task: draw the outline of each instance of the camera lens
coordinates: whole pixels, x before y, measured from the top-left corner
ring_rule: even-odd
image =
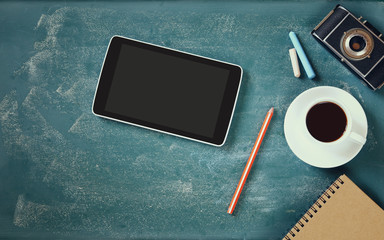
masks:
[[[349,43],[349,47],[350,45],[351,50],[358,52],[364,49],[366,45],[366,43],[365,39],[361,36],[354,36],[350,39]]]
[[[344,56],[349,59],[355,61],[364,59],[369,57],[374,47],[374,41],[370,33],[364,29],[358,28],[354,28],[344,33],[343,37],[341,38],[340,47]]]

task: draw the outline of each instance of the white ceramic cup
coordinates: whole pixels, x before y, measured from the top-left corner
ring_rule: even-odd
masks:
[[[287,110],[284,122],[284,131],[285,137],[290,148],[297,157],[306,163],[313,166],[323,168],[331,168],[340,166],[352,160],[360,151],[365,143],[368,129],[368,124],[364,110],[358,101],[350,94],[342,89],[330,86],[319,86],[307,90],[298,95],[290,105]],[[307,126],[307,116],[309,111],[316,105],[325,102],[330,102],[335,104],[343,110],[347,122],[345,126],[344,132],[339,128],[335,134],[335,140],[331,139],[321,141],[323,136],[319,136],[312,132],[318,139],[312,136]],[[316,121],[310,123],[316,125]],[[311,125],[311,132],[313,130]],[[338,133],[340,137],[337,138]]]
[[[324,152],[331,154],[342,154],[349,151],[351,147],[360,148],[365,144],[366,138],[357,133],[355,125],[356,120],[349,109],[342,102],[335,98],[329,97],[322,97],[314,100],[309,104],[307,106],[301,117],[298,122],[299,124],[299,129],[303,130],[303,135],[305,138],[306,143],[317,146],[316,150],[313,154],[324,154]],[[306,122],[307,115],[310,110],[317,104],[325,103],[328,102],[338,105],[344,112],[347,120],[347,122],[344,133],[337,139],[333,141],[329,142],[324,142],[319,140],[312,136],[308,129]]]

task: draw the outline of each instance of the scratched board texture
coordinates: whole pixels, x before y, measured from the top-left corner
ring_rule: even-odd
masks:
[[[380,110],[384,103],[384,90],[372,92],[327,52],[311,37],[310,32],[337,3],[328,1],[302,2],[234,2],[230,1],[166,2],[80,2],[0,2],[0,207],[0,239],[7,239],[223,239],[281,239],[324,189],[341,174],[345,173],[382,207],[384,207],[384,111]],[[96,117],[90,111],[107,44],[113,35],[120,35],[241,65],[244,70],[243,80],[232,124],[226,144],[219,148]],[[341,167],[332,169],[314,168],[300,161],[289,149],[283,133],[283,122],[286,110],[296,96],[309,88],[324,85],[336,86],[349,92],[359,101],[365,110],[369,124],[367,142],[355,160]],[[228,215],[226,211],[266,113],[270,107],[275,107],[275,113],[233,215]],[[299,80],[293,76],[288,51],[292,46],[288,37],[289,30],[296,32],[317,73],[316,80],[308,80],[304,74]],[[344,2],[344,6],[370,20],[373,25],[384,32],[383,2]]]

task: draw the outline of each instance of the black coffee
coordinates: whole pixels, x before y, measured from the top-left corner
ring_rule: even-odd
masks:
[[[341,108],[336,104],[329,102],[323,102],[313,106],[307,114],[306,118],[306,122],[307,128],[311,135],[316,139],[323,142],[331,142],[336,140],[340,138],[343,134],[346,128],[347,124],[347,118],[342,108]]]

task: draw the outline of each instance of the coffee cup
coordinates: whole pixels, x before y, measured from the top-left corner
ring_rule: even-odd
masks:
[[[356,132],[354,128],[354,118],[348,108],[340,101],[333,97],[324,97],[316,99],[310,104],[307,107],[301,121],[305,121],[301,123],[304,133],[307,138],[307,141],[311,141],[318,145],[321,145],[320,150],[329,152],[331,151],[336,153],[343,152],[341,148],[351,148],[346,142],[353,142],[358,147],[364,145],[367,139]]]
[[[364,111],[356,99],[346,91],[333,87],[324,86],[310,89],[299,95],[292,103],[287,111],[284,124],[284,131],[288,144],[291,149],[300,159],[309,164],[318,167],[335,167],[344,164],[354,158],[366,142],[367,130],[367,123]]]
[[[350,111],[344,104],[333,98],[321,98],[317,99],[307,107],[305,120],[306,130],[306,134],[309,135],[316,140],[322,143],[331,144],[338,143],[345,140],[349,138],[359,144],[363,145],[366,141],[365,137],[362,136],[357,133],[352,131],[354,125],[352,116]]]

